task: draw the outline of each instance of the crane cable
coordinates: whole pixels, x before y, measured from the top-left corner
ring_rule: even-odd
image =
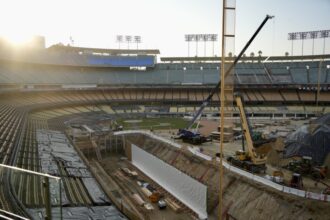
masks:
[[[274,50],[275,40],[276,28],[275,23],[275,19],[273,19],[272,26],[272,42],[271,46],[272,44],[271,49],[271,56],[274,56]]]

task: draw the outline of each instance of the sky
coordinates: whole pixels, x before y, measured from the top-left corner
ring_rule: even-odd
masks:
[[[46,37],[46,47],[60,42],[67,45],[72,37],[75,46],[105,48],[120,48],[116,40],[116,35],[124,35],[141,36],[143,42],[139,45],[139,49],[159,49],[162,57],[171,56],[188,56],[188,43],[184,41],[184,34],[220,34],[222,21],[222,0],[76,0],[0,0],[0,35],[14,42],[23,42],[35,35],[41,35]],[[230,45],[237,55],[268,13],[276,17],[267,23],[245,54],[249,55],[252,51],[256,54],[260,49],[265,56],[283,55],[287,52],[291,53],[291,42],[286,38],[289,32],[309,31],[330,29],[330,0],[236,0],[235,39],[235,45]],[[204,52],[204,43],[200,42],[196,51],[196,45],[193,41],[190,45],[190,56],[212,56],[212,42],[207,43]],[[293,55],[312,54],[312,40],[304,40],[304,48],[302,52],[302,41],[294,41]],[[323,54],[323,40],[319,39],[315,41],[314,54]],[[219,56],[220,52],[221,37],[214,45],[214,54]],[[325,41],[326,53],[330,53],[330,38]],[[127,43],[122,43],[121,48],[128,48]],[[136,48],[136,44],[130,43],[130,49]]]

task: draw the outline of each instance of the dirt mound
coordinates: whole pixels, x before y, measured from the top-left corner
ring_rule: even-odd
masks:
[[[284,139],[282,137],[278,137],[274,143],[273,141],[273,149],[277,150],[278,151],[283,151],[284,149],[285,144],[284,143]]]
[[[279,153],[276,150],[272,149],[271,150],[268,154],[267,157],[267,163],[273,166],[278,166],[279,162],[281,158]]]
[[[272,142],[265,143],[261,145],[256,148],[256,152],[258,152],[260,154],[267,154],[273,149],[277,151],[283,151],[284,145],[284,141],[282,137],[277,137],[275,141],[270,141]]]

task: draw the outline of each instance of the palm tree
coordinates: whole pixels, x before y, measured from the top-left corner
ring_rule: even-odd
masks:
[[[259,64],[261,61],[262,51],[260,49],[258,52],[259,59],[258,60]]]
[[[250,54],[252,64],[254,60],[253,59],[255,55],[254,52],[251,52]]]
[[[243,64],[246,60],[246,55],[245,52],[242,56],[243,59],[242,60]]]

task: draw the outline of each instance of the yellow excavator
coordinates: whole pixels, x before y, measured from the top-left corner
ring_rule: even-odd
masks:
[[[231,156],[227,158],[228,162],[229,162],[235,166],[237,166],[253,173],[259,173],[263,172],[263,174],[266,170],[266,162],[267,158],[266,154],[262,154],[257,152],[255,146],[254,146],[251,134],[252,133],[251,128],[244,109],[243,100],[242,96],[236,92],[235,97],[236,104],[239,110],[242,129],[243,135],[246,141],[247,150],[244,149],[236,152],[234,156]]]

